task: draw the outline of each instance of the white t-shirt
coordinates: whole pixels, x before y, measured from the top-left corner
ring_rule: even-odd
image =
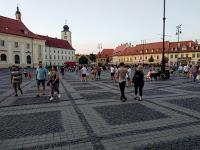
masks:
[[[114,73],[114,69],[115,71],[114,67],[111,67],[110,70],[111,73]]]
[[[84,66],[81,70],[82,74],[87,74],[87,70]]]

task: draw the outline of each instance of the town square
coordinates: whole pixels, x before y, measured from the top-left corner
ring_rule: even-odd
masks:
[[[49,8],[43,9],[43,13],[40,12],[42,6],[46,6],[48,0],[42,1],[39,7],[38,2],[17,0],[13,2],[9,0],[1,3],[5,5],[0,12],[0,150],[131,150],[200,150],[200,47],[199,40],[200,34],[199,30],[194,31],[200,22],[190,23],[198,18],[200,14],[195,12],[199,2],[190,3],[186,1],[182,2],[183,9],[190,4],[192,12],[188,13],[188,20],[181,16],[176,8],[181,1],[171,2],[164,0],[151,3],[144,0],[140,1],[134,0],[134,9],[130,13],[128,9],[133,2],[126,0],[126,3],[110,1],[97,1],[87,0],[83,3],[78,0],[73,1],[49,2]],[[144,6],[147,10],[137,16],[142,18],[135,19],[135,26],[124,25],[125,22],[130,23],[128,17],[120,18],[122,14],[136,13],[137,6]],[[146,19],[158,20],[160,27],[151,27],[151,23],[144,25],[142,16],[150,14]],[[96,8],[101,9],[100,4],[106,12],[98,13]],[[104,19],[108,22],[99,23],[97,19]],[[124,12],[118,11],[121,6],[125,6]],[[171,18],[179,15],[180,21]],[[159,7],[159,10],[149,9],[155,6]],[[109,29],[104,23],[114,26]],[[38,20],[35,24],[27,21]],[[139,25],[146,27],[143,32]],[[75,8],[80,9],[72,13]],[[116,20],[120,24],[113,24]],[[59,12],[62,17],[58,17]],[[84,14],[87,18],[83,19]],[[175,34],[170,33],[174,30]]]

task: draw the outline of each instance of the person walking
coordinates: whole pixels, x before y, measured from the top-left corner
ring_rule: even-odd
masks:
[[[40,85],[41,83],[43,87],[43,91],[42,92],[44,96],[45,94],[45,83],[47,71],[46,68],[44,68],[41,61],[39,62],[39,66],[36,71],[36,75],[37,87],[37,97],[40,97]]]
[[[49,100],[51,101],[54,100],[54,92],[56,91],[58,95],[58,98],[62,97],[61,96],[59,89],[59,73],[57,69],[57,66],[52,66],[52,70],[49,75],[49,79],[51,91],[51,96]]]
[[[102,68],[100,66],[97,66],[97,79],[101,80],[100,79]]]
[[[86,80],[87,68],[84,66],[86,65],[84,65],[81,70],[81,81],[84,82],[82,81],[86,82]]]
[[[15,96],[18,96],[18,89],[21,93],[22,96],[23,94],[23,92],[21,88],[22,78],[22,74],[18,66],[13,66],[11,70],[12,71],[11,74],[11,83],[15,93]]]
[[[115,70],[113,65],[111,65],[110,70],[111,81],[112,80],[114,80]]]
[[[192,71],[193,80],[195,83],[198,73],[198,67],[196,66],[192,66],[192,70],[191,73]]]
[[[128,99],[125,97],[125,93],[124,90],[125,92],[126,79],[126,75],[128,75],[128,80],[130,83],[130,77],[127,70],[124,66],[124,65],[123,61],[121,64],[120,62],[119,68],[117,74],[117,76],[116,76],[119,82],[119,85],[121,93],[121,97],[120,98],[122,102],[124,102]]]
[[[134,83],[135,91],[135,99],[137,99],[138,98],[137,93],[138,93],[138,89],[139,87],[139,100],[142,101],[142,97],[144,84],[144,77],[143,66],[141,65],[140,64],[137,68],[137,69],[133,77],[132,82]]]

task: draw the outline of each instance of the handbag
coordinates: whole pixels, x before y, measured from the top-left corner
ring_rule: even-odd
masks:
[[[199,80],[200,80],[200,75],[197,75],[196,79]]]

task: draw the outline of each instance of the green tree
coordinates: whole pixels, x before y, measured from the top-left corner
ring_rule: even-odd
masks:
[[[94,62],[96,61],[96,55],[92,53],[92,54],[89,55],[90,60]]]
[[[86,56],[82,55],[79,59],[79,64],[88,64],[88,60]]]
[[[154,62],[154,59],[152,55],[151,56],[148,61],[150,62]]]

